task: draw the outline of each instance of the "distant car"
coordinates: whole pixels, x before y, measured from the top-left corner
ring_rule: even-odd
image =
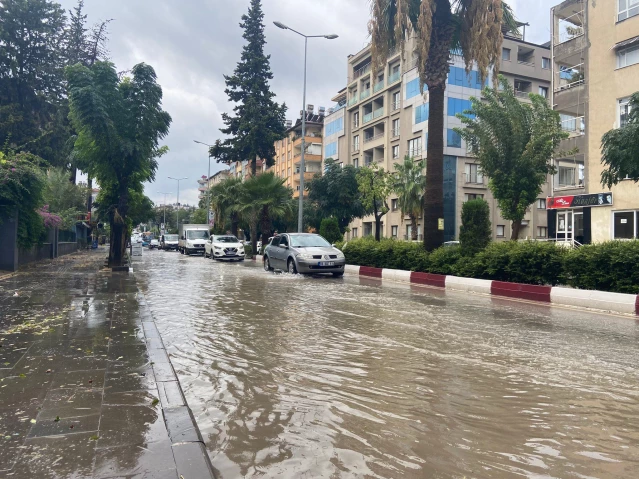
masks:
[[[263,264],[265,271],[271,271],[276,268],[294,274],[306,274],[329,273],[336,277],[344,276],[345,258],[343,253],[333,246],[320,235],[304,233],[286,233],[274,237],[264,251]]]
[[[241,241],[232,235],[215,235],[210,237],[205,246],[204,258],[209,257],[214,260],[239,261],[244,261],[245,257],[245,253],[244,246]]]
[[[149,249],[159,249],[160,243],[157,239],[152,239],[149,244]]]
[[[164,234],[161,238],[160,245],[162,250],[173,250],[178,251],[178,234]]]

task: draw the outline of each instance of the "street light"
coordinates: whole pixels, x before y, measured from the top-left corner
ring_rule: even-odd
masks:
[[[178,230],[178,234],[179,232],[179,185],[180,181],[188,179],[188,177],[179,178],[169,177],[168,176],[169,179],[176,180],[177,182],[177,199],[176,220],[176,226]]]
[[[158,192],[160,191],[156,192],[159,194],[163,194],[164,196],[164,219],[163,223],[166,230],[166,196],[172,194],[172,192]]]
[[[335,34],[321,35],[305,35],[295,30],[280,22],[276,21],[275,20],[274,25],[283,30],[289,30],[305,38],[304,65],[303,103],[302,112],[302,141],[301,148],[300,171],[300,189],[299,200],[298,223],[298,232],[303,232],[303,200],[304,184],[305,162],[305,147],[306,119],[306,88],[307,66],[307,44],[309,38],[323,38],[331,40],[339,37]]]
[[[210,177],[210,161],[211,157],[210,152],[211,145],[196,140],[192,140],[196,143],[209,147],[208,164],[207,188],[207,222],[210,226],[211,217],[210,206],[210,183],[209,185]]]

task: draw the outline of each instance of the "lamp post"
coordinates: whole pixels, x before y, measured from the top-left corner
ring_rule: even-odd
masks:
[[[163,194],[164,196],[164,218],[163,223],[166,230],[166,196],[172,194],[172,192],[158,192],[160,191],[156,192],[159,194]],[[164,234],[163,232],[162,234]]]
[[[303,200],[304,184],[305,162],[305,156],[306,110],[306,99],[307,55],[307,46],[309,38],[318,38],[335,39],[339,36],[335,34],[321,35],[305,35],[295,30],[280,22],[276,21],[275,20],[274,25],[282,29],[291,31],[305,38],[304,49],[304,72],[303,95],[302,120],[302,141],[301,148],[300,171],[300,189],[299,200],[298,223],[298,232],[303,232]]]
[[[188,179],[188,177],[179,178],[169,177],[168,176],[169,179],[176,180],[177,182],[177,199],[176,220],[176,226],[179,233],[179,185],[180,181]]]
[[[210,161],[211,157],[210,152],[211,145],[196,140],[192,140],[196,143],[209,147],[208,164],[207,189],[207,221],[208,222],[210,227],[211,216],[210,205],[210,187],[209,183],[210,179]]]

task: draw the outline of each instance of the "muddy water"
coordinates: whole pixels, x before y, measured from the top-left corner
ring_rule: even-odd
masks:
[[[639,477],[639,324],[631,319],[563,310],[468,295],[445,293],[401,285],[382,285],[376,280],[311,278],[266,273],[253,264],[215,264],[209,260],[160,251],[145,252],[136,274],[149,302],[220,477],[326,478],[511,478],[620,478]]]

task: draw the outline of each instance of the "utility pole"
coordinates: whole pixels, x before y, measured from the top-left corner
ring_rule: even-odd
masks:
[[[169,177],[168,176],[169,179],[176,180],[177,182],[177,199],[176,220],[176,226],[179,233],[179,206],[180,208],[179,199],[179,189],[180,181],[188,179],[188,177],[179,178]]]
[[[164,208],[163,217],[164,217],[163,221],[164,229],[166,229],[166,201],[167,195],[169,195],[173,193],[171,192],[159,192],[159,191],[156,193],[163,194],[164,196]],[[163,230],[161,234],[165,234]]]

